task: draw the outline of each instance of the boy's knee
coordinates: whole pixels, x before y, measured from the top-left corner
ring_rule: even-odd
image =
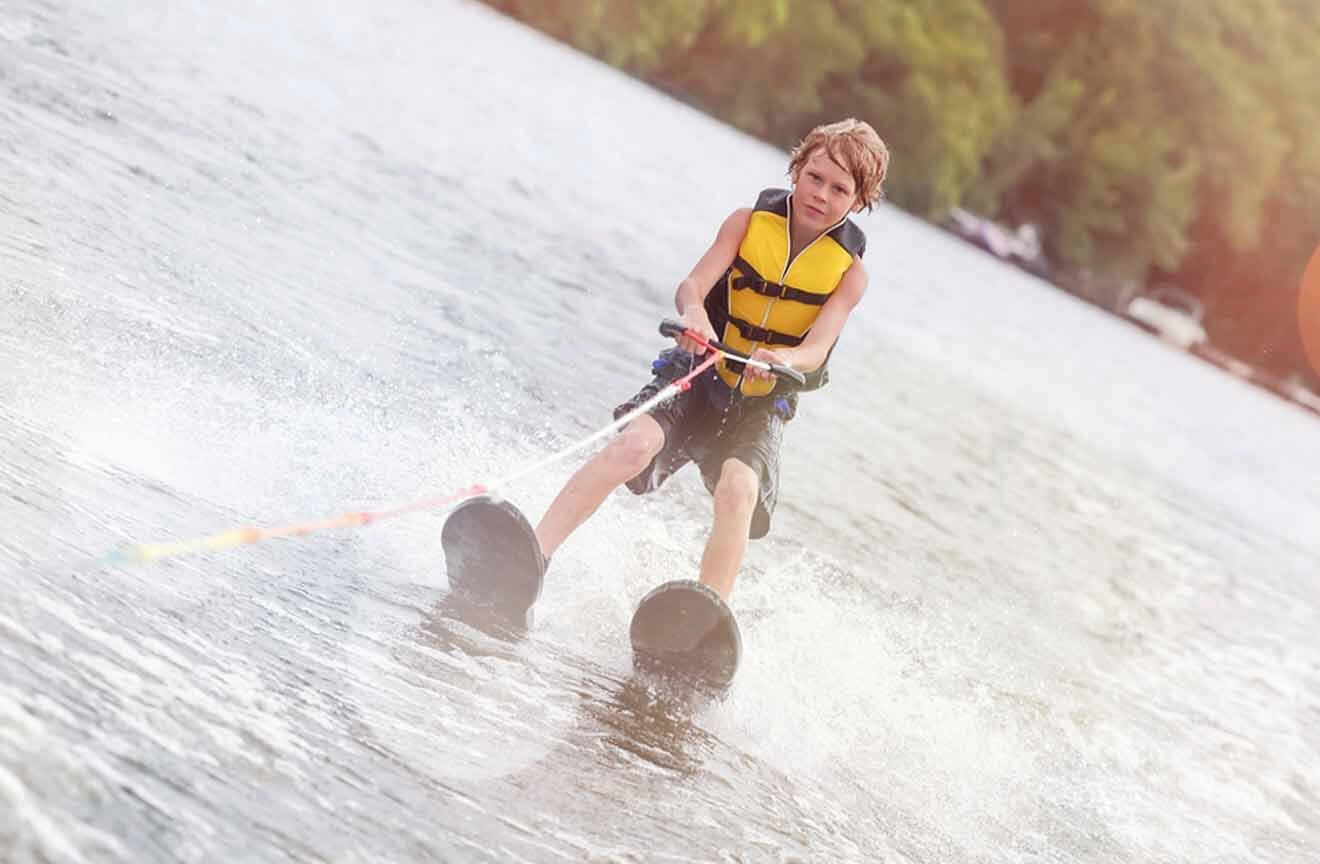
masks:
[[[664,445],[664,435],[657,423],[646,426],[631,426],[612,441],[606,450],[612,460],[630,477],[642,472]]]
[[[744,462],[731,457],[723,463],[714,494],[716,506],[741,511],[749,511],[755,506],[759,490],[759,478],[756,472]]]

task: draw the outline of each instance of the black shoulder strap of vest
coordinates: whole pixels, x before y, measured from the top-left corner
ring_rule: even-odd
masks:
[[[782,216],[786,219],[788,218],[788,197],[793,193],[786,189],[763,189],[756,197],[756,203],[752,210],[761,210]]]
[[[788,218],[788,201],[791,193],[789,189],[769,188],[760,192],[753,209],[773,213]]]
[[[839,245],[851,254],[862,257],[866,249],[866,238],[864,233],[850,218],[841,223],[829,232],[829,236],[835,240]]]

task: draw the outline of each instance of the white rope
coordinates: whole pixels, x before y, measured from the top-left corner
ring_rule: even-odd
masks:
[[[599,430],[563,449],[526,466],[499,480],[486,484],[487,488],[491,490],[500,489],[565,458],[623,427],[637,417],[664,401],[676,395],[680,390],[678,386],[671,384],[659,392],[656,396]]]
[[[678,381],[665,387],[654,396],[609,424],[563,449],[528,465],[499,480],[486,484],[486,488],[492,491],[503,488],[575,453],[602,438],[624,427],[633,420],[681,392],[683,388]],[[713,355],[686,377],[692,377],[713,363],[715,359]]]

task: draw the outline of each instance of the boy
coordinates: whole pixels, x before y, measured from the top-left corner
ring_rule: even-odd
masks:
[[[869,124],[850,119],[814,128],[791,154],[789,169],[793,190],[764,190],[753,208],[738,209],[723,222],[713,243],[676,290],[675,303],[684,327],[708,339],[717,339],[752,358],[806,372],[806,386],[774,380],[772,373],[723,358],[694,381],[691,388],[636,419],[570,478],[535,529],[546,559],[623,482],[637,495],[651,491],[689,460],[696,462],[714,499],[714,525],[701,561],[700,581],[728,601],[748,540],[765,536],[776,499],[782,426],[795,412],[798,391],[814,389],[825,383],[825,363],[849,315],[864,293],[867,277],[861,260],[866,237],[847,217],[879,200],[889,158],[887,148]],[[656,379],[614,412],[618,418],[693,368],[693,357],[705,350],[691,337],[683,336],[655,362]]]

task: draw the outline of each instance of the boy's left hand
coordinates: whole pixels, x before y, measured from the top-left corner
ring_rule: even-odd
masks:
[[[760,347],[749,355],[752,359],[767,363],[784,366],[791,366],[790,358],[768,348]],[[775,375],[771,370],[747,366],[744,373],[747,378],[764,381],[773,379]]]

